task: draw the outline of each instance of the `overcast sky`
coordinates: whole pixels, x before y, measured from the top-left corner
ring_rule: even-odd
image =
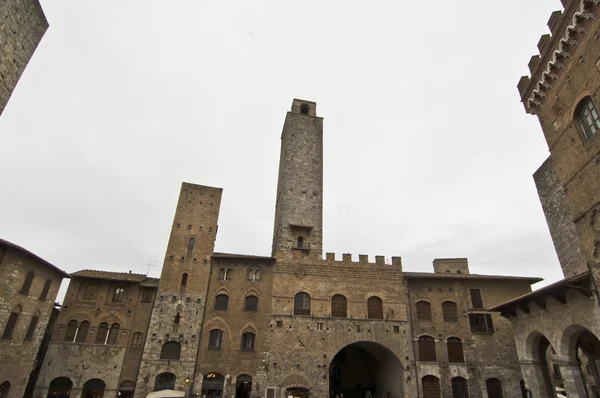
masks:
[[[270,255],[281,130],[293,97],[316,101],[318,115],[324,117],[324,251],[401,257],[406,271],[431,271],[433,258],[468,257],[472,273],[541,276],[550,282],[562,277],[532,177],[549,153],[536,117],[525,113],[516,88],[541,35],[548,32],[546,23],[552,11],[561,8],[560,0],[362,1],[111,1],[41,1],[50,26],[0,118],[0,236],[30,250],[69,272],[88,268],[146,273],[148,260],[159,262],[149,275],[159,276],[182,180],[224,189],[216,251]]]

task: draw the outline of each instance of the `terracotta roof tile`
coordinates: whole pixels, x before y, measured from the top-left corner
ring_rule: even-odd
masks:
[[[142,274],[133,273],[117,272],[104,271],[96,270],[89,270],[85,269],[87,270],[82,270],[71,273],[72,278],[73,277],[91,278],[98,279],[103,279],[124,281],[135,282],[141,282],[148,279],[146,275]]]

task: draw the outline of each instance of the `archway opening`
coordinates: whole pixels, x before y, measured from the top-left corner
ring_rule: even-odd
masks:
[[[50,383],[48,391],[47,398],[69,398],[73,384],[71,380],[66,377],[60,377],[53,379]]]
[[[565,386],[564,385],[558,366],[555,362],[557,356],[555,351],[548,339],[543,334],[538,334],[534,339],[532,347],[533,351],[533,358],[539,363],[538,378],[538,382],[540,389],[544,391],[546,396],[555,398],[557,389]]]
[[[104,392],[106,385],[102,380],[98,379],[90,379],[85,383],[83,387],[83,391],[81,397],[84,398],[103,398]]]
[[[600,386],[600,375],[598,370],[600,363],[600,341],[594,334],[587,330],[583,330],[578,335],[576,343],[575,352],[577,363],[578,363],[582,378],[588,397],[597,397],[598,386]]]
[[[290,387],[286,389],[286,397],[301,398],[308,398],[310,395],[310,391],[308,388],[304,387]]]
[[[375,398],[379,398],[387,396],[403,396],[402,388],[403,374],[402,364],[396,355],[383,345],[372,342],[358,342],[346,346],[335,355],[330,365],[329,374],[329,392],[330,398],[343,394],[344,397],[367,396],[367,391]]]
[[[239,375],[236,380],[236,387],[235,398],[250,398],[252,389],[252,377],[248,375],[244,374],[245,375]]]
[[[9,381],[5,381],[0,384],[0,398],[7,398],[10,390],[10,386],[11,386]]]
[[[164,372],[156,376],[155,381],[154,391],[170,390],[174,390],[175,388],[176,376],[172,373],[168,372]]]
[[[223,392],[224,376],[218,373],[208,373],[203,376],[202,392],[201,396],[208,398],[219,398],[223,396]]]
[[[118,397],[121,398],[133,398],[135,386],[135,383],[132,381],[124,381],[120,384],[119,388]]]

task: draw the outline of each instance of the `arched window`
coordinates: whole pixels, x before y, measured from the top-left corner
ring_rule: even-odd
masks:
[[[76,334],[76,338],[75,340],[76,342],[85,343],[89,328],[90,323],[87,321],[83,321],[79,326]]]
[[[252,387],[252,377],[246,374],[243,374],[236,377],[236,385],[235,396],[240,398],[251,397]]]
[[[214,351],[220,351],[221,349],[223,332],[218,329],[214,329],[210,331],[209,340],[209,350]]]
[[[188,278],[188,274],[183,272],[180,285],[180,293],[184,293],[185,292]]]
[[[215,311],[227,311],[228,307],[228,301],[229,297],[224,294],[220,294],[216,296],[215,301]]]
[[[40,311],[39,310],[34,313],[34,314],[31,319],[25,338],[27,340],[32,339],[34,335],[35,331],[35,329],[39,320],[40,315]]]
[[[26,295],[28,295],[34,278],[34,273],[33,271],[29,271],[26,275],[26,277],[21,289],[20,293]]]
[[[188,242],[188,249],[189,251],[193,250],[193,249],[195,245],[195,238],[193,237],[191,237]]]
[[[458,319],[457,314],[457,304],[451,301],[446,301],[442,303],[442,308],[443,318],[445,322],[457,322]]]
[[[180,313],[178,312],[177,312],[174,318],[174,324],[178,325],[180,323],[181,317]]]
[[[450,337],[447,341],[447,346],[449,363],[464,363],[464,356],[463,352],[462,341],[458,338],[454,337]]]
[[[51,280],[49,279],[47,279],[44,284],[42,291],[40,295],[40,299],[45,300],[47,299],[47,297],[51,284]]]
[[[487,397],[490,398],[503,398],[503,392],[501,382],[499,379],[494,378],[490,378],[486,380]]]
[[[436,354],[435,341],[432,337],[428,336],[422,336],[418,340],[419,361],[426,361],[433,362],[437,361]]]
[[[455,377],[451,379],[452,387],[452,397],[455,398],[469,398],[467,381],[465,378],[459,377]]]
[[[113,323],[111,326],[110,330],[108,335],[107,344],[112,345],[116,345],[118,337],[120,326],[118,323]]]
[[[121,303],[123,299],[124,291],[125,290],[121,287],[117,287],[114,291],[113,293],[112,300],[113,303]]]
[[[135,332],[132,339],[131,349],[133,349],[137,350],[142,348],[143,342],[143,333],[139,332]]]
[[[166,372],[160,374],[156,376],[155,381],[154,391],[171,390],[175,390],[175,386],[176,376],[172,373]]]
[[[242,343],[241,350],[244,351],[254,351],[255,335],[251,329],[248,329],[247,331],[243,333],[242,338]]]
[[[347,301],[345,296],[337,294],[332,297],[331,303],[332,309],[331,308],[332,313],[332,317],[347,318]]]
[[[71,390],[73,386],[73,382],[69,378],[63,377],[59,377],[54,379],[50,382],[47,397],[50,398],[69,397]]]
[[[160,359],[179,360],[181,352],[181,346],[179,342],[174,341],[170,341],[163,344],[161,350]]]
[[[575,117],[580,126],[582,132],[585,138],[588,139],[592,137],[600,128],[600,119],[597,111],[590,97],[583,98],[577,106],[575,112]]]
[[[95,343],[98,344],[106,344],[107,339],[108,335],[108,323],[104,322],[99,325],[96,337]]]
[[[95,286],[91,284],[87,286],[86,285],[82,298],[84,300],[94,300],[96,292],[95,287]]]
[[[231,278],[232,268],[231,270],[230,268],[225,271],[225,280],[231,280]]]
[[[16,305],[13,309],[10,314],[2,336],[3,339],[8,339],[12,338],[12,335],[20,314],[22,310],[20,305]]]
[[[220,269],[219,278],[219,280],[226,280],[225,277],[225,269],[221,268],[223,269]]]
[[[104,392],[106,385],[102,380],[98,379],[90,379],[85,383],[83,387],[83,391],[80,397],[91,398],[91,397],[98,398],[103,398]]]
[[[297,248],[303,248],[304,244],[304,238],[301,236],[300,235],[297,239]]]
[[[300,109],[300,113],[303,114],[308,115],[309,111],[309,105],[305,103],[302,103]]]
[[[258,281],[260,280],[261,272],[258,268],[255,273],[255,277],[254,281]]]
[[[431,307],[430,303],[426,301],[418,301],[416,304],[417,315],[417,319],[423,321],[432,321]]]
[[[368,316],[369,319],[383,319],[383,313],[382,302],[381,298],[380,298],[376,296],[371,296],[373,297],[369,297],[367,302]]]
[[[7,398],[9,394],[11,385],[9,381],[5,381],[0,384],[0,398]]]
[[[310,297],[307,293],[302,292],[295,294],[294,305],[294,315],[310,315]]]
[[[258,297],[253,295],[250,295],[245,298],[245,302],[244,309],[247,312],[256,312],[258,309]]]
[[[260,279],[260,270],[256,269],[249,269],[248,274],[248,281],[259,281]]]
[[[437,377],[430,375],[422,377],[423,398],[441,398],[441,393],[439,380]]]
[[[64,341],[70,342],[74,342],[77,332],[78,326],[78,322],[75,320],[70,320],[67,326],[66,332],[65,334]]]

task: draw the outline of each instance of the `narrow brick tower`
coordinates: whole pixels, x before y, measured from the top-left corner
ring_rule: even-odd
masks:
[[[287,114],[281,137],[281,147],[272,255],[278,258],[303,258],[318,259],[322,257],[322,221],[323,197],[323,118],[316,116],[316,103],[294,98],[291,110]]]
[[[201,380],[195,383],[194,374],[209,278],[211,258],[213,252],[222,193],[222,189],[183,183],[174,219],[160,279],[160,283],[151,318],[143,354],[135,392],[135,398],[142,398],[158,387],[162,389],[177,389],[189,392],[192,384],[201,384]]]

